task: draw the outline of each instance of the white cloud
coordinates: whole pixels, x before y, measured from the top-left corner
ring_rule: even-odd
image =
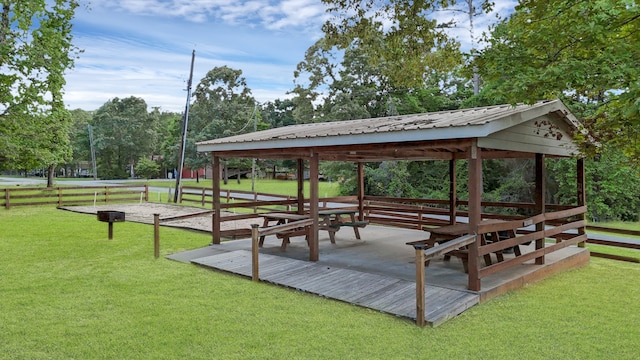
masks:
[[[79,10],[74,23],[74,43],[85,51],[76,62],[76,67],[68,72],[65,100],[70,108],[96,109],[113,97],[140,96],[152,107],[159,106],[168,111],[183,111],[186,98],[185,88],[189,73],[191,50],[196,49],[194,76],[194,87],[212,67],[225,65],[242,71],[255,97],[261,102],[285,97],[287,91],[292,88],[293,71],[296,65],[304,56],[304,52],[315,40],[310,33],[320,29],[320,16],[315,24],[307,16],[318,15],[320,1],[301,0],[289,4],[315,9],[310,12],[295,11],[288,13],[282,11],[282,4],[263,0],[241,1],[196,0],[192,1],[125,0],[92,3],[90,11]],[[266,26],[286,18],[293,18],[272,29]],[[200,17],[207,21],[194,21],[194,17]],[[296,17],[301,15],[305,17],[305,21]]]
[[[212,67],[225,65],[242,71],[253,94],[259,102],[289,97],[286,92],[293,88],[293,72],[298,62],[302,60],[305,52],[321,34],[321,26],[329,17],[321,0],[92,0],[89,11],[81,7],[74,22],[74,43],[85,51],[76,62],[76,67],[68,72],[65,100],[70,108],[96,109],[113,97],[138,96],[146,100],[150,107],[158,106],[165,110],[182,112],[187,98],[185,88],[189,73],[191,50],[196,49],[194,87]],[[495,12],[505,14],[513,9],[517,0],[495,0]],[[493,21],[495,14],[476,17],[476,36]],[[460,28],[453,31],[463,44],[468,43],[468,30]]]

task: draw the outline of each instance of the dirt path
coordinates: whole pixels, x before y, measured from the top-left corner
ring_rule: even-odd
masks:
[[[208,210],[201,208],[177,205],[156,203],[142,203],[140,204],[115,204],[92,206],[71,206],[61,207],[60,209],[81,213],[91,214],[95,214],[99,211],[111,210],[125,212],[125,217],[126,221],[130,221],[148,224],[153,224],[154,218],[154,214],[160,214],[160,219],[175,216],[201,213]],[[200,216],[196,216],[185,219],[163,222],[162,225],[211,232],[212,230],[212,223],[211,214],[205,214]],[[245,219],[247,220],[225,221],[221,223],[221,230],[250,229],[252,224],[261,223],[260,219]],[[223,213],[223,217],[232,213]]]

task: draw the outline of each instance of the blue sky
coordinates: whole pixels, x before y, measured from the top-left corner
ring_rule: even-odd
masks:
[[[253,96],[260,102],[289,97],[285,94],[293,88],[293,72],[309,46],[322,36],[321,26],[328,18],[321,0],[92,0],[89,4],[81,0],[82,5],[77,10],[73,29],[75,45],[84,51],[76,61],[75,68],[68,71],[65,99],[68,109],[95,110],[111,98],[135,96],[143,98],[150,107],[159,107],[163,110],[180,112],[184,110],[186,99],[186,90],[192,49],[196,50],[193,86],[213,67],[226,65],[235,69],[241,69]],[[516,0],[496,0],[496,12],[503,13],[512,10]],[[476,20],[476,34],[480,34],[496,15],[490,14]],[[464,43],[468,42],[467,30],[462,28],[453,33]]]

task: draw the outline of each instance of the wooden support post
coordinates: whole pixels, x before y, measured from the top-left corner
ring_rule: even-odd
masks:
[[[254,191],[253,194],[253,199],[254,203],[257,203],[258,199],[258,193]],[[258,207],[256,206],[253,207],[253,212],[254,214],[257,213]]]
[[[59,207],[63,206],[63,199],[62,188],[60,187],[58,187],[58,205]]]
[[[482,161],[481,150],[477,145],[477,140],[474,140],[468,151],[469,175],[468,181],[469,197],[468,202],[469,224],[469,233],[478,235],[478,225],[481,220],[482,184]],[[474,291],[480,291],[481,283],[479,276],[480,266],[481,263],[478,258],[479,248],[480,242],[477,237],[475,242],[469,245],[468,262],[468,289]]]
[[[424,249],[427,245],[419,244],[414,245],[415,253],[416,279],[416,323],[418,326],[423,327],[426,325],[425,316],[425,270]]]
[[[220,244],[221,240],[221,214],[220,191],[220,158],[212,153],[212,172],[213,170],[212,179],[212,191],[213,201],[212,228],[212,244]]]
[[[358,221],[364,221],[364,198],[365,194],[364,183],[364,166],[362,162],[357,162],[357,170],[358,192]]]
[[[304,161],[303,159],[297,159],[297,171],[298,175],[297,184],[298,188],[297,189],[297,213],[302,215],[305,212],[304,205]]]
[[[259,224],[251,224],[252,242],[252,280],[258,283],[259,279]]]
[[[319,261],[319,213],[318,209],[319,203],[319,190],[318,186],[319,168],[319,161],[317,153],[312,153],[310,160],[310,210],[309,214],[310,218],[314,220],[311,226],[309,237],[309,244],[310,250],[309,261]]]
[[[584,158],[579,158],[577,161],[577,207],[584,206],[586,203],[586,195],[585,172],[585,162]],[[577,229],[578,231],[578,235],[584,235],[586,232],[586,225]],[[586,213],[584,213],[579,216],[579,220],[586,220]],[[586,242],[577,243],[578,247],[586,247]]]
[[[449,161],[449,179],[450,183],[449,200],[449,207],[450,205],[449,214],[449,221],[451,225],[456,224],[457,210],[457,183],[456,162],[455,158]]]
[[[160,250],[160,246],[159,225],[160,222],[159,219],[160,214],[155,213],[154,215],[153,213],[154,219],[154,256],[156,259],[159,258]]]
[[[145,193],[144,198],[145,202],[148,202],[149,200],[149,185],[147,184],[145,184]]]
[[[545,199],[546,187],[546,178],[545,155],[543,154],[537,153],[535,157],[535,209],[537,214],[544,214],[546,211],[546,203]],[[545,248],[545,238],[544,237],[535,240],[535,246],[536,250]],[[543,221],[536,225],[536,232],[544,231],[545,227],[545,222]],[[535,259],[535,264],[542,265],[545,263],[545,256],[543,255]]]

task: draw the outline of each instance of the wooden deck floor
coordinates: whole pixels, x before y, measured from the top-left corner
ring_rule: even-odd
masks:
[[[416,288],[414,282],[382,275],[328,266],[310,262],[266,254],[260,254],[259,260],[260,280],[275,284],[377,310],[382,312],[412,319],[416,319]],[[426,304],[425,309],[425,316],[428,323],[434,327],[447,320],[458,315],[470,307],[478,303],[480,296],[476,293],[427,285],[425,291]],[[244,250],[234,250],[191,260],[194,264],[250,277],[252,273],[251,262],[251,252]]]
[[[308,248],[304,237],[292,238],[285,252],[280,251],[281,240],[268,236],[259,256],[260,278],[264,281],[377,310],[409,319],[415,319],[415,251],[404,242],[424,239],[428,232],[371,225],[361,230],[362,241],[355,239],[353,232],[343,231],[336,233],[336,241],[333,245],[326,234],[320,238],[320,258],[318,262],[308,262]],[[589,263],[589,251],[583,248],[569,247],[547,255],[545,265],[535,265],[532,261],[482,279],[482,290],[478,292],[467,291],[467,276],[463,271],[461,262],[457,258],[447,262],[440,259],[433,260],[426,270],[425,291],[425,316],[429,324],[436,326],[478,303],[550,276],[560,271],[585,265]],[[250,239],[230,241],[168,256],[171,259],[194,264],[247,277],[251,277]]]

